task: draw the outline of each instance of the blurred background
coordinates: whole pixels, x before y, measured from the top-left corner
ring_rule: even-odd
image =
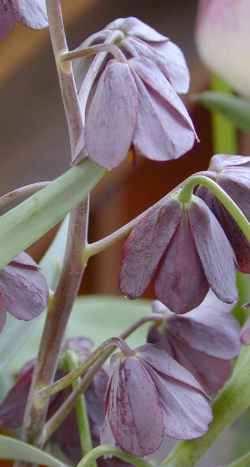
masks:
[[[1,154],[0,195],[22,185],[41,180],[51,180],[65,171],[70,165],[68,134],[58,84],[56,70],[47,30],[35,32],[18,25],[15,30],[5,41],[0,42],[0,101],[1,105],[0,120]],[[196,106],[188,95],[185,99],[199,135],[200,141],[191,152],[179,160],[165,164],[151,162],[143,158],[134,166],[129,160],[106,177],[96,189],[91,199],[90,240],[98,239],[114,230],[156,201],[191,173],[207,168],[212,152],[210,118],[208,112]],[[63,0],[64,11],[70,48],[78,46],[89,34],[103,27],[116,17],[136,16],[169,37],[181,47],[185,54],[191,70],[192,82],[191,94],[198,92],[209,86],[209,75],[197,57],[194,39],[194,28],[197,5],[197,0],[125,0]],[[118,276],[121,246],[119,244],[91,261],[80,293],[93,293],[118,294]],[[213,467],[231,456],[236,445],[241,450],[240,442],[244,446],[244,422],[240,436],[234,433],[239,433],[236,426],[223,437],[224,443],[210,453],[202,466]],[[54,230],[31,248],[31,254],[39,260],[53,237]],[[250,152],[249,140],[245,137],[241,141],[241,154]]]

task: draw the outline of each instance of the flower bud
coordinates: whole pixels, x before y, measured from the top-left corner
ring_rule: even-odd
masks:
[[[196,34],[196,43],[201,57],[209,68],[227,81],[239,93],[249,97],[250,95],[250,84],[249,80],[250,70],[249,50],[250,36],[250,30],[249,26],[250,20],[250,15],[249,0],[200,0],[197,25]]]

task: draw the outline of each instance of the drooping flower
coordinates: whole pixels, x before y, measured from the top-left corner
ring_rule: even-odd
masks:
[[[241,94],[250,97],[250,85],[248,77],[250,73],[249,52],[248,46],[250,41],[250,31],[249,27],[250,17],[249,0],[200,0],[196,34],[196,43],[201,57],[209,68],[217,73],[235,88]]]
[[[48,25],[47,13],[45,0],[0,0],[0,39],[4,38],[9,32],[13,30],[17,22],[23,23],[24,25],[33,29],[41,29],[47,27]]]
[[[22,426],[25,407],[27,400],[31,383],[34,366],[34,361],[31,361],[21,370],[14,385],[0,404],[0,427],[16,430]],[[104,421],[104,397],[108,380],[108,376],[105,370],[101,369],[96,376],[85,395],[87,408],[94,445],[100,444],[100,431]],[[72,461],[78,463],[81,458],[81,449],[75,411],[72,411],[58,429],[52,436],[52,442],[59,446],[63,453]],[[87,338],[80,337],[76,338],[68,339],[63,347],[63,351],[68,350],[74,351],[78,356],[80,361],[84,361],[90,353],[93,343]],[[69,394],[71,390],[67,389],[62,391],[52,398],[49,406],[48,417],[51,417],[61,405]],[[65,373],[62,369],[58,369],[56,375],[56,379],[60,379]],[[122,467],[123,464],[117,464],[118,467]]]
[[[108,169],[116,167],[126,157],[131,147],[135,154],[144,156],[152,160],[164,161],[178,158],[192,148],[196,135],[192,122],[185,107],[176,93],[188,91],[189,83],[189,73],[183,55],[176,45],[136,18],[128,18],[114,21],[98,34],[94,34],[87,45],[103,43],[106,37],[107,51],[111,41],[113,48],[117,50],[113,59],[107,52],[105,60],[100,61],[98,53],[92,62],[87,73],[82,81],[82,87],[79,91],[79,100],[84,114],[85,130],[78,152],[84,145],[87,156],[100,165]],[[116,40],[112,44],[112,38],[115,34]]]
[[[216,155],[212,157],[208,171],[207,176],[213,179],[233,200],[241,209],[250,222],[250,205],[249,201],[250,191],[250,157],[241,156]],[[222,226],[234,250],[237,260],[239,270],[244,273],[250,273],[250,245],[237,224],[228,212],[211,192],[204,187],[200,187],[196,190],[196,194],[202,198],[214,213]]]
[[[32,258],[25,253],[22,253],[12,260],[10,264],[3,268],[0,272],[0,331],[3,327],[6,320],[7,312],[11,314],[18,319],[27,321],[36,318],[40,313],[44,311],[47,305],[49,292],[46,281],[43,275],[39,270],[39,268]]]
[[[189,371],[182,367],[169,355],[150,344],[148,344],[134,350],[132,354],[127,356],[114,356],[111,362],[112,370],[106,395],[105,410],[105,420],[102,438],[102,442],[114,443],[124,450],[131,453],[142,457],[154,453],[160,446],[166,435],[178,439],[190,439],[199,437],[206,432],[212,416],[205,392]]]
[[[161,302],[156,301],[153,305],[153,310],[158,313],[162,314],[165,320],[161,325],[155,325],[150,329],[147,341],[164,350],[183,366],[192,373],[195,378],[202,386],[209,395],[214,396],[217,392],[225,383],[231,373],[231,360],[239,354],[240,350],[240,328],[238,322],[230,313],[232,306],[219,301],[214,294],[210,291],[205,299],[200,306],[184,315],[177,315],[168,310]]]
[[[124,245],[120,277],[120,290],[130,298],[136,298],[142,295],[153,280],[156,297],[171,310],[177,313],[184,313],[197,307],[202,302],[210,287],[220,300],[226,303],[234,303],[237,299],[235,260],[233,251],[228,240],[215,216],[203,201],[194,195],[189,205],[184,205],[172,196],[164,199],[142,217],[130,234]]]

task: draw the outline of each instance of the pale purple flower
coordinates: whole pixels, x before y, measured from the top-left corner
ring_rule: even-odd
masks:
[[[0,271],[0,329],[2,329],[5,323],[8,312],[18,319],[28,321],[37,317],[40,313],[44,311],[47,305],[49,292],[46,280],[39,268],[32,258],[25,253],[21,253]]]
[[[207,430],[212,418],[211,410],[204,390],[194,378],[191,373],[181,366],[169,355],[150,344],[148,344],[134,350],[130,356],[115,355],[111,361],[112,370],[106,395],[105,412],[105,421],[102,438],[102,442],[116,444],[123,450],[142,457],[154,453],[159,447],[167,435],[176,439],[190,439],[202,436]]]
[[[200,306],[184,315],[176,315],[169,310],[160,302],[156,301],[153,305],[153,312],[161,313],[165,321],[160,325],[155,325],[150,329],[147,341],[164,350],[183,366],[192,373],[195,378],[202,386],[209,395],[214,396],[217,392],[225,383],[231,373],[231,360],[238,355],[240,351],[240,327],[237,321],[230,313],[233,307],[218,300],[214,294],[210,291]]]
[[[207,176],[213,179],[233,200],[241,209],[250,222],[250,157],[242,156],[220,155],[216,155],[212,157],[208,171]],[[201,186],[196,190],[196,194],[202,198],[214,213],[222,226],[234,250],[237,260],[239,270],[244,273],[250,273],[250,245],[238,226],[229,213],[209,190]]]
[[[230,244],[222,228],[214,215],[204,202],[194,195],[188,206],[182,204],[176,199],[170,196],[164,199],[142,217],[130,234],[123,247],[123,252],[120,276],[120,290],[130,298],[136,298],[142,295],[153,280],[156,297],[169,308],[176,313],[184,313],[191,310],[199,305],[205,297],[210,287],[217,297],[225,303],[234,303],[237,299],[235,258]]]
[[[26,26],[35,29],[41,29],[47,27],[48,25],[47,13],[45,0],[0,0],[0,39],[4,38],[11,30],[13,30],[17,22],[21,22]]]
[[[218,74],[234,87],[238,92],[249,97],[250,95],[250,85],[249,80],[250,68],[249,53],[250,31],[249,25],[250,21],[250,15],[249,0],[200,0],[198,18],[196,32],[196,41],[199,53],[204,62],[210,69]]]
[[[88,42],[89,46],[110,39],[115,32],[121,35],[112,45],[118,52],[113,59],[108,53],[105,61],[98,65],[99,56],[97,55],[90,65],[89,69],[82,82],[83,93],[79,90],[79,101],[85,101],[83,108],[85,127],[81,145],[78,145],[78,153],[83,145],[86,153],[91,160],[108,169],[112,169],[121,163],[126,157],[131,148],[136,155],[142,155],[150,159],[161,161],[165,161],[178,158],[191,149],[197,137],[190,117],[185,107],[176,93],[188,91],[189,83],[189,73],[183,55],[176,45],[136,18],[128,18],[114,21],[99,33],[93,35]],[[87,97],[85,89],[89,89]],[[99,65],[99,72],[95,72]]]

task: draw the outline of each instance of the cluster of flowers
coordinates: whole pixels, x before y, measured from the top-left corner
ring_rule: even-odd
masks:
[[[153,311],[161,315],[162,321],[150,329],[147,345],[131,350],[125,344],[111,360],[109,369],[100,369],[86,394],[87,406],[94,443],[111,442],[131,453],[143,457],[156,452],[167,436],[177,439],[193,439],[205,433],[213,417],[209,402],[230,376],[232,360],[240,352],[240,327],[230,312],[237,301],[236,271],[250,273],[250,246],[231,216],[207,189],[198,187],[189,203],[182,203],[176,194],[165,198],[142,217],[125,242],[120,277],[121,292],[131,298],[141,297],[150,283],[154,282],[157,301],[153,303]],[[188,90],[189,74],[183,55],[175,44],[135,18],[115,20],[102,31],[90,37],[81,47],[87,47],[97,51],[100,44],[105,46],[90,62],[79,89],[79,100],[83,109],[84,133],[78,151],[84,150],[91,159],[109,170],[118,165],[131,149],[137,154],[156,160],[167,160],[179,157],[192,147],[197,137],[191,120],[178,94]],[[21,254],[0,273],[0,295],[1,327],[7,310],[20,319],[30,319],[36,316],[45,308],[48,297],[47,286],[35,263],[27,255]],[[226,191],[250,221],[250,211],[248,203],[250,183],[250,158],[241,156],[231,157],[221,155],[213,157],[207,175]],[[32,361],[21,371],[14,386],[0,405],[0,424],[10,429],[21,427],[34,365]],[[77,433],[75,413],[72,412],[51,439],[72,459],[80,458],[80,445]],[[83,337],[66,342],[64,349],[74,349],[82,362],[90,355],[91,343]],[[51,399],[48,416],[52,415],[65,399],[68,391],[64,391]],[[246,343],[249,329],[247,324],[241,337]],[[55,377],[60,378],[64,371],[62,366]]]

